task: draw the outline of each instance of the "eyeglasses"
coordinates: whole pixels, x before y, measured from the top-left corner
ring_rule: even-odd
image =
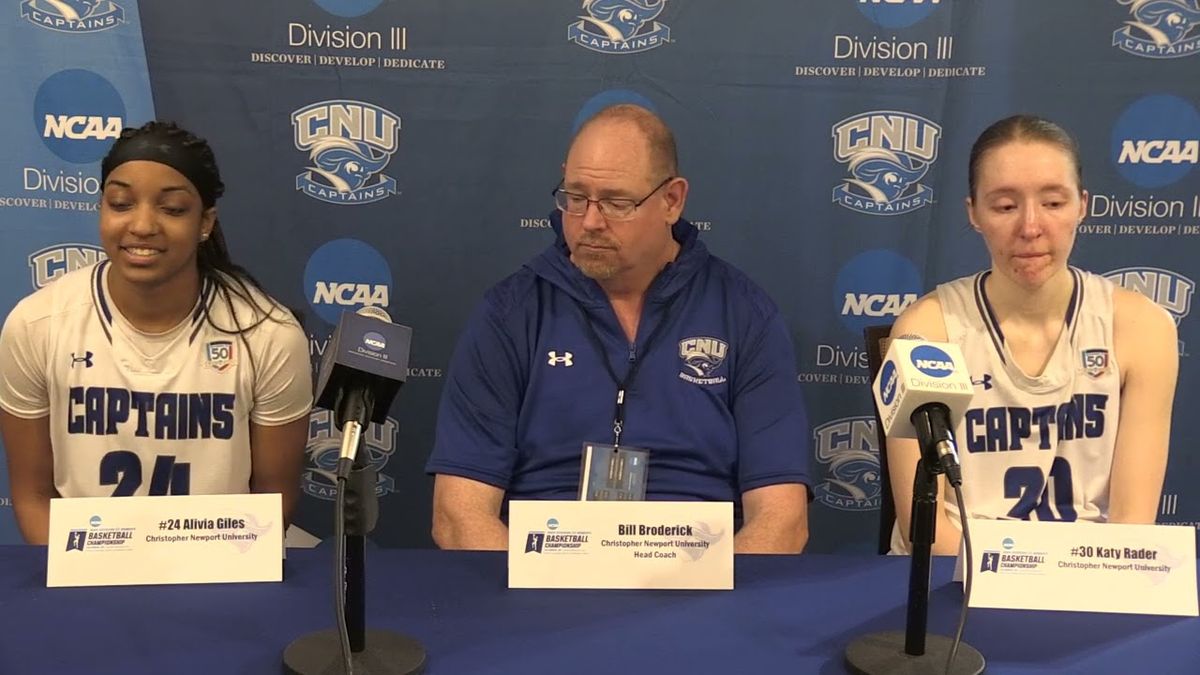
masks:
[[[561,183],[552,192],[558,209],[567,214],[577,216],[584,215],[591,203],[595,203],[601,215],[607,220],[627,220],[633,217],[636,210],[652,196],[676,177],[671,175],[660,183],[644,197],[638,200],[623,198],[609,198],[591,199],[584,195],[568,191],[562,188]]]

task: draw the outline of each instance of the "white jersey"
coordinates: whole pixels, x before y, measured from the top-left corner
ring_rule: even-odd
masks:
[[[1113,283],[1096,275],[1070,267],[1074,287],[1061,335],[1041,376],[1029,376],[1015,363],[983,288],[990,270],[940,285],[937,290],[949,342],[960,345],[974,385],[974,398],[955,431],[962,468],[964,503],[973,518],[1106,521],[1108,517],[1109,485],[1119,413],[1121,379],[1113,348]],[[950,520],[961,529],[959,512],[952,493],[942,495]],[[892,552],[907,551],[907,534],[893,529]]]
[[[0,406],[15,416],[34,419],[49,415],[55,486],[63,497],[248,493],[251,470],[250,424],[280,425],[307,415],[312,404],[311,374],[306,337],[294,319],[283,309],[241,337],[218,330],[204,317],[204,306],[217,326],[231,329],[234,324],[226,295],[206,282],[195,310],[176,327],[162,334],[144,334],[123,318],[111,300],[107,282],[108,260],[67,274],[19,302],[5,322],[0,341]],[[242,326],[251,325],[257,315],[249,304],[233,295],[236,315]],[[262,308],[272,307],[267,297],[256,292]]]

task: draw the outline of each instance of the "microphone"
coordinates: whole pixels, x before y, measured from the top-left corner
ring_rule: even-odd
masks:
[[[915,438],[919,440],[923,456],[931,466],[942,468],[952,486],[961,486],[961,468],[954,438],[952,420],[960,419],[973,397],[972,382],[959,347],[953,344],[906,339],[893,339],[872,390],[887,438]]]
[[[364,427],[371,422],[382,423],[407,373],[413,329],[392,323],[386,311],[369,305],[355,313],[343,312],[323,354],[318,374],[316,405],[332,411],[336,426],[342,430],[342,443],[336,470],[334,584],[336,629],[310,633],[294,640],[285,650],[283,662],[287,673],[307,675],[360,672],[406,675],[424,672],[426,652],[415,639],[385,630],[367,631],[365,617],[366,589],[365,567],[366,537],[374,529],[378,517],[377,476],[374,467],[356,453]]]
[[[354,464],[363,428],[371,422],[382,423],[399,389],[406,379],[411,343],[412,328],[392,323],[386,311],[375,306],[366,306],[354,313],[344,312],[324,352],[319,369],[315,405],[333,411],[335,425],[343,432],[337,472],[342,478],[347,475]]]

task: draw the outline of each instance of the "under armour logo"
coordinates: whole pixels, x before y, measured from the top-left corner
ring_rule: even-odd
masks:
[[[563,352],[563,356],[559,356],[557,351],[548,351],[548,365],[553,366],[560,364],[562,364],[567,367],[573,366],[573,354],[570,352]]]
[[[991,383],[993,377],[989,374],[984,374],[983,378],[978,380],[972,378],[972,384],[976,386],[982,386],[985,391],[991,389],[993,385]]]
[[[93,366],[93,352],[89,351],[86,351],[84,356],[80,357],[73,353],[71,355],[72,359],[71,366],[73,369],[77,363],[84,363],[86,368],[89,368]]]

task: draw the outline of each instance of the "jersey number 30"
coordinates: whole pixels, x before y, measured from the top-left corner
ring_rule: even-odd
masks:
[[[143,483],[143,469],[141,459],[136,453],[126,450],[108,452],[101,460],[99,471],[100,485],[115,485],[112,496],[133,496]],[[148,493],[150,496],[185,495],[189,494],[190,480],[190,463],[176,462],[175,455],[157,455],[154,461]]]

